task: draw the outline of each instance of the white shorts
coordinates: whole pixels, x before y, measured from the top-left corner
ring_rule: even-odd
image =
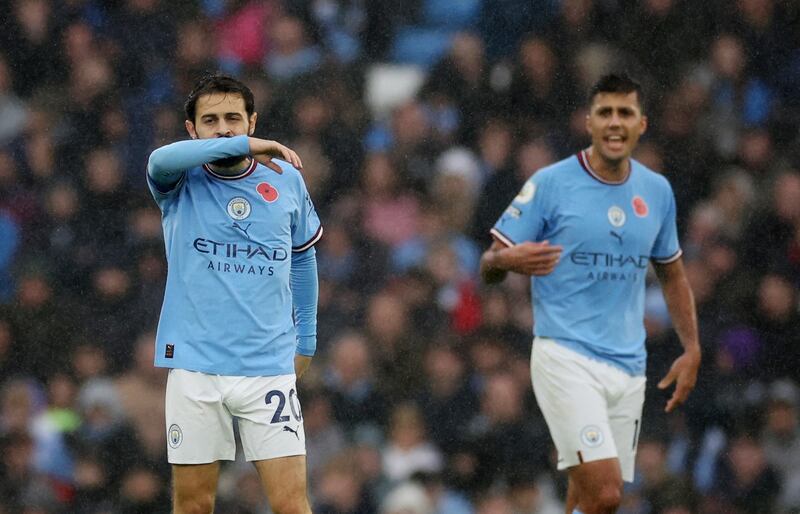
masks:
[[[636,450],[640,428],[646,380],[644,376],[632,376],[613,366],[587,357],[565,347],[550,339],[536,337],[534,341],[531,362],[532,381],[537,402],[544,416],[554,443],[558,451],[558,469],[562,470],[586,462],[617,457],[620,464],[623,480],[629,482],[633,480]]]
[[[301,409],[297,395],[294,374],[267,377],[221,376],[179,369],[170,369],[166,389],[166,417],[168,461],[173,464],[202,464],[222,460],[234,460],[236,451],[232,417],[237,417],[240,436],[246,460],[253,461],[305,454],[305,437]]]

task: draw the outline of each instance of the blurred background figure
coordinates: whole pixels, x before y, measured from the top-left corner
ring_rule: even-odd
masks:
[[[788,511],[795,510],[800,506],[800,495],[796,484],[800,484],[800,418],[798,418],[798,409],[800,405],[800,393],[794,381],[784,379],[776,381],[770,385],[768,393],[765,425],[761,435],[760,440],[764,447],[765,456],[768,464],[778,473],[781,483],[781,493],[778,502],[779,507]]]
[[[347,453],[343,453],[328,463],[322,473],[318,489],[315,493],[317,501],[314,511],[323,514],[368,514],[375,511],[374,500],[369,495],[365,489],[364,479],[361,475],[356,464]]]
[[[438,448],[428,439],[424,422],[420,410],[415,404],[407,403],[395,407],[391,413],[389,429],[389,437],[383,452],[383,472],[387,479],[393,482],[397,482],[410,478],[414,473],[421,472],[436,473],[442,469],[442,457]]]

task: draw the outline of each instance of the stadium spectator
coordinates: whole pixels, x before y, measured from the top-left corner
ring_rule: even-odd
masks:
[[[767,462],[763,449],[752,436],[745,433],[733,438],[725,452],[711,497],[720,503],[725,510],[737,512],[744,514],[754,514],[766,511],[771,513],[776,507],[780,490],[777,473]]]
[[[467,441],[460,449],[459,459],[467,459],[472,461],[472,465],[460,470],[463,474],[459,479],[466,480],[472,490],[485,491],[506,481],[514,474],[527,472],[535,475],[550,468],[548,454],[547,433],[542,423],[531,424],[525,422],[523,416],[525,412],[524,391],[510,374],[499,372],[487,377],[481,396],[479,413],[468,423]]]
[[[800,405],[800,392],[794,382],[789,380],[779,380],[772,383],[769,388],[767,401],[765,426],[761,434],[761,438],[767,462],[780,475],[781,485],[781,491],[779,502],[780,508],[791,511],[800,507],[800,494],[798,486],[800,482],[800,421],[798,417],[798,409]]]
[[[459,431],[455,431],[450,427],[462,425],[472,418],[477,408],[477,396],[469,387],[466,370],[466,362],[458,352],[456,344],[445,342],[432,345],[426,350],[424,360],[425,377],[423,387],[420,391],[417,400],[420,406],[433,442],[447,454],[459,447],[463,434]]]
[[[15,95],[12,82],[13,77],[9,69],[8,63],[4,55],[0,53],[0,121],[0,146],[4,146],[16,138],[23,131],[28,115],[25,106],[21,99]]]
[[[350,455],[343,453],[327,464],[323,472],[317,493],[318,502],[314,511],[323,514],[369,514],[375,512],[373,501],[366,492],[364,488],[364,481]]]
[[[382,453],[383,463],[383,473],[390,482],[398,483],[411,477],[414,473],[421,472],[435,473],[442,470],[442,456],[440,451],[428,438],[426,426],[419,407],[412,403],[404,403],[396,406],[390,414],[389,435]]]
[[[357,332],[345,332],[332,342],[329,352],[330,357],[329,366],[324,380],[331,393],[331,400],[335,418],[346,430],[351,431],[362,425],[371,426],[379,426],[384,425],[387,406],[374,375],[375,366],[373,357],[365,337]]]
[[[280,16],[270,24],[268,31],[268,44],[270,49],[265,58],[263,67],[269,77],[279,82],[283,82],[309,75],[318,70],[322,63],[322,55],[319,48],[309,42],[305,27],[301,20],[290,16]]]
[[[162,443],[162,426],[164,426],[164,391],[167,373],[163,369],[152,367],[155,344],[155,334],[148,331],[139,335],[133,344],[133,366],[114,381],[114,386],[121,405],[134,430],[143,452],[141,456],[151,468],[155,468],[161,478],[166,480],[169,476],[168,469],[165,464],[165,449]]]
[[[348,445],[344,431],[340,425],[336,423],[333,414],[333,406],[328,392],[321,391],[312,391],[310,397],[304,398],[303,405],[304,428],[306,433],[307,462],[310,490],[314,491],[322,473],[330,460],[344,451]]]

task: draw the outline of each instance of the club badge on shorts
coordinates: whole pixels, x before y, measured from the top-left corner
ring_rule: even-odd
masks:
[[[177,424],[173,424],[169,427],[168,434],[168,442],[170,446],[174,449],[178,448],[182,442],[183,436],[181,428]]]
[[[600,446],[604,442],[604,437],[602,431],[596,426],[591,425],[584,427],[581,431],[580,435],[582,443],[585,445],[592,448]]]

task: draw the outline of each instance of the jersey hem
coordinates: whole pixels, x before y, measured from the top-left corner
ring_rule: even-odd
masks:
[[[224,369],[211,369],[211,367],[187,365],[174,365],[157,361],[154,363],[155,367],[174,369],[181,369],[189,371],[199,372],[212,375],[227,376],[267,377],[271,377],[283,375],[294,374],[295,372],[294,368],[288,369],[266,369],[258,371],[236,371]]]
[[[536,335],[536,337],[549,339],[563,347],[575,352],[596,362],[603,364],[608,365],[620,370],[630,376],[646,376],[646,370],[643,366],[640,370],[638,367],[628,366],[614,360],[603,358],[594,353],[589,350],[581,343],[574,341],[542,335]]]

